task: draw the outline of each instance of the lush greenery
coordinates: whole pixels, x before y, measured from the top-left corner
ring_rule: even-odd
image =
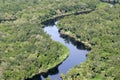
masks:
[[[65,32],[69,33],[73,36],[78,40],[89,43],[93,49],[92,50],[88,55],[88,59],[85,63],[80,66],[78,66],[70,71],[69,70],[68,76],[64,76],[64,79],[71,79],[71,77],[77,79],[75,80],[83,79],[81,80],[88,79],[92,79],[94,80],[99,78],[100,79],[114,79],[118,80],[120,71],[119,70],[119,66],[120,57],[119,53],[120,45],[119,33],[120,29],[119,22],[120,24],[120,9],[119,11],[120,5],[118,4],[111,8],[106,4],[101,3],[99,0],[64,0],[0,0],[0,80],[23,80],[26,78],[31,77],[36,74],[40,72],[44,72],[62,62],[68,55],[68,49],[63,45],[50,39],[50,36],[45,33],[42,28],[44,26],[40,23],[42,22],[60,15],[67,14],[76,13],[80,11],[92,10],[96,10],[89,14],[84,14],[76,16],[74,15],[67,17],[66,17],[60,21],[60,28],[62,28]]]
[[[32,76],[36,74],[34,73],[42,72],[47,70],[55,66],[61,62],[67,57],[68,53],[68,49],[61,44],[57,42],[52,41],[50,38],[50,36],[46,35],[40,27],[41,26],[29,24],[25,23],[27,24],[17,25],[19,26],[9,25],[1,25],[0,28],[1,33],[0,34],[2,38],[0,38],[0,71],[1,75],[0,76],[5,80],[9,79],[10,80],[20,80],[29,76]]]
[[[87,61],[79,66],[77,66],[69,71],[68,72],[66,75],[62,75],[63,79],[66,80],[119,80],[120,78],[120,68],[119,70],[120,64],[120,25],[120,4],[116,4],[113,6],[108,5],[110,4],[104,3],[99,3],[101,4],[97,4],[95,11],[92,12],[88,14],[74,15],[68,16],[60,20],[58,26],[59,24],[59,28],[62,29],[61,31],[68,35],[73,36],[75,39],[85,43],[89,43],[91,45],[92,49],[88,55],[87,56]]]
[[[54,0],[0,0],[0,80],[22,80],[26,78],[31,77],[37,73],[46,71],[51,68],[62,62],[68,55],[68,50],[66,47],[59,43],[51,40],[49,35],[46,34],[42,29],[43,25],[40,23],[54,17],[59,16],[65,14],[75,13],[79,11],[90,10],[95,9],[96,7],[91,0],[81,0],[75,1],[67,0],[69,1],[61,0],[60,1]],[[94,0],[95,3],[98,3],[99,1]]]

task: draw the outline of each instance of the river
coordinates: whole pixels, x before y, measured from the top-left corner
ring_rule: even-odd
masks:
[[[52,40],[57,41],[61,43],[66,46],[69,50],[69,52],[70,52],[68,57],[60,64],[49,70],[48,71],[48,72],[41,73],[37,74],[31,78],[25,79],[26,80],[46,80],[46,78],[50,78],[52,80],[62,80],[60,77],[61,74],[66,74],[68,70],[69,70],[75,66],[77,65],[81,65],[79,64],[86,61],[86,55],[88,52],[88,51],[83,44],[77,42],[76,44],[76,42],[71,40],[71,39],[64,37],[66,38],[62,38],[56,25],[58,23],[56,22],[53,23],[48,25],[43,28],[43,29],[46,33],[50,35]]]
[[[61,80],[60,75],[61,73],[66,74],[66,72],[75,66],[80,64],[81,63],[86,61],[86,55],[88,51],[83,49],[79,49],[70,41],[61,37],[60,38],[60,33],[58,31],[57,25],[56,27],[57,22],[53,25],[49,25],[44,27],[44,31],[51,36],[52,40],[57,41],[63,44],[68,48],[70,52],[68,58],[64,61],[63,62],[63,63],[58,66],[57,69],[54,69],[58,71],[55,71],[55,74],[51,74],[47,73],[49,74],[45,77],[41,76],[41,79],[44,80],[45,80],[46,77],[50,78],[52,80]]]

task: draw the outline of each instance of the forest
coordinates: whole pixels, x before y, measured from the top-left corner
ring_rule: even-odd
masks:
[[[115,4],[111,4],[111,1],[107,0],[101,0],[104,1],[98,0],[0,0],[0,80],[24,80],[28,78],[30,78],[36,74],[43,72],[45,72],[50,69],[61,63],[69,54],[69,50],[62,44],[51,39],[50,36],[43,31],[44,24],[41,23],[44,22],[50,19],[52,19],[58,16],[69,14],[71,15],[67,16],[66,16],[60,20],[58,24],[58,28],[66,34],[73,37],[76,40],[81,42],[91,47],[91,51],[88,53],[87,57],[87,61],[73,68],[66,74],[62,74],[61,77],[65,80],[119,80],[120,78],[120,68],[119,70],[120,62],[120,7],[120,0],[113,0]],[[89,11],[89,10],[93,11],[87,14],[80,14],[76,15],[76,13],[80,12]],[[109,2],[107,3],[104,2]]]
[[[63,75],[64,80],[119,80],[120,78],[120,71],[119,69],[120,65],[119,61],[120,63],[120,5],[118,4],[113,5],[113,7],[109,7],[111,6],[105,3],[101,3],[97,5],[96,10],[88,14],[74,15],[68,16],[60,20],[59,24],[58,24],[60,29],[65,34],[69,35],[73,37],[77,40],[82,41],[80,42],[86,43],[90,45],[92,49],[87,56],[87,61],[79,66],[77,66],[69,71],[67,75]]]

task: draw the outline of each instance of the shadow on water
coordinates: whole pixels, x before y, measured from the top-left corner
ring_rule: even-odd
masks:
[[[60,37],[62,37],[67,43],[71,42],[73,45],[77,47],[77,49],[84,50],[88,50],[88,51],[92,49],[88,47],[83,44],[82,42],[78,41],[77,41],[73,38],[67,35],[62,35],[61,33]]]
[[[61,63],[56,66],[50,69],[46,72],[42,72],[33,76],[32,78],[28,78],[24,80],[44,80],[41,78],[44,77],[42,78],[47,78],[49,74],[50,75],[54,75],[58,73],[59,73],[58,66],[61,64],[63,63]],[[41,76],[42,76],[42,77],[41,77]]]
[[[66,41],[64,42],[70,43],[70,41],[73,45],[77,47],[77,49],[86,50],[92,50],[86,46],[82,43],[78,41],[77,41],[73,38],[67,35],[64,35],[60,34],[60,37],[64,39]],[[56,23],[61,17],[58,18],[49,20],[46,22],[45,21],[46,25],[46,26],[50,25],[48,26],[54,26],[55,25],[55,21]]]
[[[61,20],[59,19],[66,17],[64,16],[76,15],[83,14],[87,14],[95,10],[93,8],[92,10],[80,11],[74,13],[66,14],[54,17],[54,18],[49,19],[42,22],[40,23],[46,26],[50,25],[48,26],[53,25],[54,25],[56,21]]]

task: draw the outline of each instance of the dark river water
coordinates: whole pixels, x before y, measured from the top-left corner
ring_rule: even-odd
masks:
[[[57,22],[56,21],[55,25],[53,25],[45,26],[44,31],[51,36],[51,38],[55,41],[57,41],[63,44],[68,48],[70,52],[68,58],[64,61],[62,61],[64,62],[57,67],[57,72],[56,70],[55,74],[49,74],[46,76],[52,80],[61,80],[60,75],[61,73],[66,74],[66,72],[75,66],[80,64],[81,62],[85,62],[86,60],[86,55],[88,51],[83,49],[79,49],[70,41],[61,37],[60,36],[60,32],[59,34],[58,29],[56,25]],[[42,80],[46,80],[45,79],[42,75],[41,78]]]

